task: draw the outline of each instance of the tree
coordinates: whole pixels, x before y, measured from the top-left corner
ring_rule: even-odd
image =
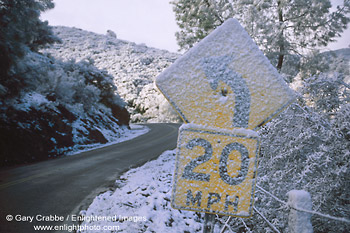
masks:
[[[40,19],[40,12],[50,9],[54,7],[52,0],[38,0],[40,1],[30,0],[23,1],[21,0],[0,0],[0,88],[2,91],[2,97],[11,95],[15,95],[23,84],[21,78],[16,75],[9,73],[11,67],[16,64],[17,60],[25,55],[29,51],[36,51],[47,43],[52,43],[60,40],[54,36],[47,22],[42,22]]]
[[[334,12],[330,12],[332,6],[329,0],[178,0],[172,2],[177,22],[181,30],[176,33],[176,38],[181,49],[187,50],[221,24],[227,19],[233,17],[237,19],[245,28],[258,45],[276,66],[278,70],[282,69],[286,55],[303,54],[305,50],[327,45],[328,43],[333,41],[346,29],[350,19],[348,15],[350,11],[350,0],[344,0],[344,4],[337,7]]]

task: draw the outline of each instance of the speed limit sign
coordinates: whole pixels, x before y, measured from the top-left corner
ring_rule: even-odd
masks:
[[[175,180],[173,188],[172,207],[179,209],[243,217],[248,217],[252,215],[253,196],[256,179],[257,163],[257,158],[259,146],[259,142],[257,137],[253,135],[245,135],[241,133],[230,133],[227,131],[211,131],[193,128],[180,129],[177,154]]]
[[[179,134],[175,175],[171,202],[174,208],[208,213],[241,217],[248,217],[252,215],[257,168],[257,158],[259,147],[259,140],[256,132],[259,128],[281,112],[295,100],[295,94],[236,19],[229,19],[188,51],[155,79],[157,87],[174,108],[185,123],[181,128]]]

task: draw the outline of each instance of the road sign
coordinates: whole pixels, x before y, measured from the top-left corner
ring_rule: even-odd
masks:
[[[179,209],[203,212],[214,214],[248,217],[252,215],[259,143],[257,134],[253,131],[271,119],[289,105],[295,98],[293,92],[236,20],[228,20],[186,53],[156,78],[156,85],[176,110],[186,123],[179,131],[175,178],[172,195],[172,206]]]
[[[180,58],[176,62],[157,77],[156,85],[173,106],[185,122],[214,127],[230,129],[235,128],[242,128],[255,129],[268,121],[274,116],[280,112],[294,100],[294,95],[292,91],[245,31],[235,19],[229,19]]]
[[[241,131],[209,131],[194,127],[190,128],[182,127],[179,135],[175,176],[172,195],[172,206],[178,209],[189,210],[223,215],[227,215],[243,217],[248,217],[252,215],[253,195],[256,181],[257,159],[259,144],[258,138],[256,132],[246,131],[251,133],[249,135]]]

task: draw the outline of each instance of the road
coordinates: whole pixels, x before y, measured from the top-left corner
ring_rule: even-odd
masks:
[[[80,210],[86,209],[96,195],[109,189],[113,188],[115,180],[126,171],[133,167],[139,166],[150,160],[157,158],[163,151],[176,148],[176,142],[179,124],[146,124],[151,130],[146,134],[140,136],[132,140],[72,156],[65,157],[14,168],[7,169],[0,171],[0,232],[15,233],[25,233],[38,232],[33,229],[34,224],[45,224],[49,225],[69,223],[60,221],[46,222],[37,221],[29,222],[30,218],[24,217],[51,216],[65,217],[74,214],[78,214]],[[15,220],[9,221],[5,220],[8,215],[19,218],[21,216],[21,221]]]

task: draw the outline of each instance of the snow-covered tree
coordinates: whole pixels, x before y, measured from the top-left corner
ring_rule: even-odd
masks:
[[[339,109],[342,105],[350,103],[350,83],[349,85],[350,71],[349,60],[345,57],[341,55],[337,56],[335,52],[327,52],[325,53],[314,53],[303,57],[301,71],[299,74],[299,78],[303,80],[299,89],[308,105],[315,111],[328,117],[332,117]]]
[[[172,2],[177,22],[181,30],[176,33],[177,40],[181,49],[187,50],[221,24],[227,19],[231,17],[238,19],[259,46],[270,59],[273,64],[280,70],[282,69],[286,55],[295,54],[304,54],[304,50],[321,46],[325,46],[330,42],[334,41],[347,26],[350,20],[349,16],[350,8],[350,0],[344,0],[344,4],[338,7],[335,11],[331,12],[331,4],[330,0],[176,0]]]
[[[17,63],[18,59],[24,56],[29,51],[35,51],[47,43],[52,43],[58,41],[58,38],[53,35],[47,22],[40,21],[40,12],[50,9],[54,7],[52,0],[42,0],[38,1],[32,0],[0,0],[0,87],[3,91],[0,93],[2,98],[18,94],[18,92],[24,84],[22,78],[10,72],[10,67]]]
[[[346,83],[344,79],[344,74],[335,72],[330,74],[321,73],[320,75],[316,75],[306,79],[303,88],[304,94],[306,95],[306,99],[314,108],[317,112],[324,113],[331,116],[345,103],[350,103],[350,85]]]

